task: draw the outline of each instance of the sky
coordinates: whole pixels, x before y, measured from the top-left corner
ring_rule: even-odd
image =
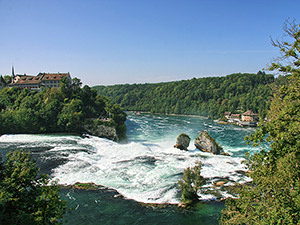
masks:
[[[5,75],[10,74],[14,64],[15,73],[36,75],[40,72],[70,72],[71,76],[81,79],[83,83],[91,86],[100,85],[165,82],[170,81],[212,76],[221,76],[241,72],[256,73],[264,68],[274,57],[279,56],[278,50],[271,45],[271,37],[275,39],[281,38],[283,31],[282,27],[287,18],[293,18],[300,24],[300,0],[83,0],[0,0],[0,74]]]

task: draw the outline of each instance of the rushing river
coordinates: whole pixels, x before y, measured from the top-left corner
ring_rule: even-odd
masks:
[[[0,140],[0,149],[2,157],[10,150],[19,149],[30,150],[42,172],[49,174],[61,184],[73,184],[77,182],[91,182],[115,189],[128,200],[118,197],[118,193],[112,190],[90,191],[68,190],[62,191],[62,195],[73,209],[67,216],[68,224],[204,224],[215,224],[224,204],[215,202],[200,205],[192,211],[181,210],[174,206],[170,206],[163,209],[154,209],[143,206],[137,202],[150,203],[178,203],[180,198],[177,188],[177,182],[182,176],[183,170],[199,161],[203,162],[202,175],[209,180],[204,188],[209,189],[217,188],[212,184],[221,178],[228,178],[226,185],[231,185],[235,182],[242,183],[249,180],[242,172],[247,170],[241,162],[246,151],[254,152],[259,150],[245,144],[244,137],[255,130],[228,125],[219,125],[213,121],[198,117],[180,116],[169,116],[148,114],[136,115],[130,112],[126,122],[128,143],[121,144],[93,136],[83,137],[71,135],[1,135]],[[230,156],[213,155],[209,153],[203,153],[194,147],[193,142],[200,131],[205,129],[209,132]],[[177,137],[181,133],[185,133],[192,137],[188,152],[173,148]],[[205,193],[200,196],[204,200],[216,199],[214,195]],[[223,198],[231,195],[225,191],[220,191]]]

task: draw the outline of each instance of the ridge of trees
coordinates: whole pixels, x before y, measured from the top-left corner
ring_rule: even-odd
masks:
[[[213,118],[219,118],[223,116],[225,111],[237,112],[249,110],[260,114],[261,117],[265,117],[265,113],[269,106],[269,101],[272,96],[272,87],[277,85],[285,81],[285,77],[280,76],[275,79],[273,75],[268,74],[260,71],[256,74],[244,73],[238,73],[229,75],[222,77],[210,77],[162,83],[130,84],[107,86],[97,86],[91,87],[99,93],[111,99],[113,103],[120,104],[125,110],[134,111],[142,111],[155,113],[172,114],[183,114],[207,116]]]
[[[118,105],[112,103],[105,97],[97,94],[97,92],[86,85],[81,89],[82,82],[76,78],[73,79],[72,86],[70,87],[67,80],[63,78],[60,83],[60,88],[48,88],[41,91],[13,88],[5,88],[0,91],[0,134],[11,133],[58,133],[62,132],[75,133],[80,133],[85,131],[84,126],[91,119],[98,118],[105,119],[108,125],[116,127],[117,133],[122,136],[125,131],[125,125],[126,115]]]

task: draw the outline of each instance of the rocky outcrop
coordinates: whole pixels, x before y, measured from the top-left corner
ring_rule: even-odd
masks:
[[[195,139],[194,144],[196,148],[204,152],[210,152],[214,154],[225,154],[222,147],[215,141],[215,139],[210,136],[207,131],[202,131],[198,134],[200,135]]]
[[[93,121],[92,121],[88,124],[85,125],[84,128],[87,133],[91,135],[100,137],[109,139],[115,141],[119,141],[119,140],[115,126],[110,126],[103,124],[99,124],[99,121],[95,120]]]
[[[111,127],[103,125],[98,125],[96,129],[92,131],[88,131],[91,135],[105,138],[116,141],[118,141],[118,138],[117,133],[115,127]]]
[[[177,138],[176,145],[175,143],[174,147],[179,149],[182,150],[188,150],[187,147],[189,146],[190,142],[190,138],[187,134],[181,133]]]

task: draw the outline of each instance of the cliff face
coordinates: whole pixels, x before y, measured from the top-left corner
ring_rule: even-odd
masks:
[[[107,123],[103,123],[103,121],[101,121],[97,120],[99,119],[89,120],[88,124],[84,125],[84,130],[91,135],[109,139],[115,141],[119,141],[120,139],[118,136],[116,127],[113,123],[109,123],[109,120]]]
[[[86,131],[90,134],[94,136],[99,136],[97,137],[106,138],[115,141],[119,141],[119,139],[117,135],[116,128],[103,125],[99,125],[96,127],[85,127]]]

